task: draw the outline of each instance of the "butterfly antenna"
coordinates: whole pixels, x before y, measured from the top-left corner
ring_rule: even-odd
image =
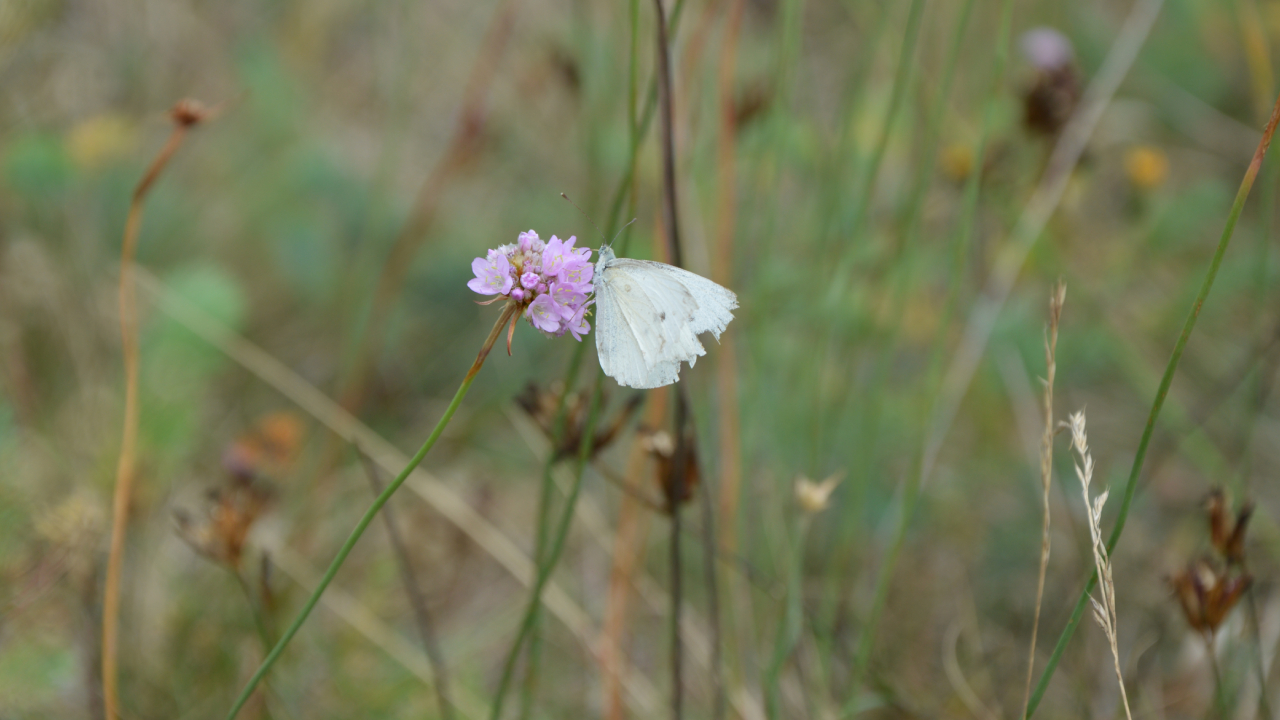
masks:
[[[618,231],[615,235],[614,238],[609,241],[608,245],[611,247],[614,240],[628,227],[635,222],[637,218],[633,218],[632,220],[627,223],[621,228]]]
[[[605,238],[604,234],[594,222],[589,215],[573,202],[563,191],[560,196],[576,208],[583,216],[597,231],[601,236],[603,241]]]

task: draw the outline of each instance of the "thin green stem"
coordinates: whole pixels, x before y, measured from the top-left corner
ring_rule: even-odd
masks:
[[[906,211],[908,222],[900,256],[908,267],[899,273],[890,322],[892,337],[884,346],[876,371],[876,378],[870,387],[882,387],[887,378],[901,338],[902,317],[906,306],[906,294],[913,278],[911,271],[911,253],[919,236],[924,200],[936,166],[943,119],[950,94],[961,43],[975,0],[965,0],[960,12],[947,54],[942,76],[924,140],[925,152]],[[825,607],[820,618],[829,619],[834,614],[840,586],[846,581],[840,556],[834,553],[830,561],[835,570],[828,573],[828,591],[826,595],[829,606]],[[843,523],[840,547],[850,547],[856,528],[856,523]],[[869,415],[876,419],[881,413],[881,396],[873,396]],[[873,468],[866,468],[864,474],[874,474]],[[877,421],[872,421],[869,427],[877,427]]]
[[[441,418],[427,439],[405,468],[378,496],[356,525],[296,618],[248,682],[228,714],[227,720],[233,720],[259,684],[304,623],[362,535],[379,511],[422,461],[438,439],[458,408],[504,327],[518,310],[517,304],[508,303],[487,337],[477,357]]]
[[[502,676],[490,710],[490,720],[497,720],[501,717],[504,701],[514,674],[515,665],[524,644],[537,621],[542,600],[542,594],[561,556],[572,520],[581,488],[586,462],[589,457],[593,436],[589,429],[594,427],[598,415],[602,390],[603,374],[598,374],[593,388],[587,420],[580,443],[574,477],[559,520],[548,555],[538,567],[538,571],[516,640],[511,647],[504,663]]]
[[[1221,672],[1214,645],[1214,636],[1210,633],[1205,635],[1206,650],[1211,668],[1214,682],[1214,709],[1218,718],[1222,720],[1227,720],[1229,713]]]
[[[245,596],[256,630],[263,644],[264,651],[269,651],[273,644],[259,605],[255,600],[252,590],[238,569],[232,567],[231,571]]]
[[[1249,166],[1242,180],[1218,244],[1196,298],[1176,343],[1158,389],[1139,443],[1113,530],[1107,542],[1108,555],[1112,554],[1122,534],[1156,423],[1162,409],[1182,355],[1204,304],[1211,290],[1231,239],[1234,229],[1280,120],[1280,98],[1278,98],[1272,114]],[[1089,578],[1041,676],[1027,710],[1026,718],[1032,717],[1071,637],[1079,623],[1097,581],[1096,570]]]
[[[658,78],[655,76],[650,83],[644,104],[643,114],[639,121],[637,130],[632,134],[629,151],[629,163],[622,176],[622,180],[615,192],[608,216],[611,220],[605,229],[610,231],[616,226],[617,220],[632,184],[634,178],[639,146],[646,135],[656,109],[658,94]],[[684,4],[684,0],[677,0],[668,23],[668,35],[674,38]]]
[[[440,648],[431,617],[404,540],[392,508],[387,506],[382,512],[383,521],[395,556],[424,649],[431,665],[436,694],[441,720],[454,720],[454,712],[447,667],[443,653]],[[356,445],[360,462],[364,465],[372,492],[376,497],[383,489],[376,464]]]
[[[810,525],[810,515],[805,511],[799,518],[788,575],[783,621],[779,626],[778,638],[773,655],[765,676],[766,715],[771,720],[781,717],[780,698],[780,678],[782,669],[798,643],[803,625],[802,592],[804,547]]]

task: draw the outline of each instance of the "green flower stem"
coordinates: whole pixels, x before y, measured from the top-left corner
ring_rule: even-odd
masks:
[[[275,663],[306,620],[360,538],[379,511],[422,461],[437,441],[469,390],[472,383],[504,327],[512,318],[519,308],[516,304],[508,302],[486,340],[448,407],[430,435],[402,472],[378,496],[360,520],[340,549],[319,583],[292,624],[270,652],[243,690],[227,716],[227,720],[233,720],[266,674]]]
[[[592,429],[595,425],[599,411],[604,375],[598,374],[592,391],[589,412],[580,442],[573,482],[565,502],[553,540],[546,557],[538,566],[538,572],[517,637],[508,652],[499,685],[495,693],[489,716],[492,720],[497,720],[501,717],[503,705],[514,674],[515,665],[522,647],[533,630],[538,618],[544,589],[559,561],[573,518],[581,488],[586,463],[589,457],[593,439]]]
[[[1277,98],[1272,114],[1249,166],[1240,185],[1222,234],[1196,299],[1187,317],[1163,376],[1141,437],[1112,533],[1107,542],[1108,556],[1113,553],[1123,531],[1157,419],[1162,409],[1181,357],[1204,304],[1212,288],[1237,222],[1280,120],[1280,98]],[[1097,581],[1096,570],[1089,578],[1062,633],[1031,698],[1025,717],[1029,719],[1033,716],[1064,651],[1082,616]]]

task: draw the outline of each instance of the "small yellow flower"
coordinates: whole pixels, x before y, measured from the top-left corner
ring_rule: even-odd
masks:
[[[804,476],[798,477],[795,483],[795,493],[797,501],[803,511],[810,514],[815,514],[827,508],[830,496],[841,480],[841,476],[837,473],[830,476],[820,482],[815,482]]]
[[[105,114],[91,117],[74,127],[67,136],[67,146],[71,157],[79,168],[87,170],[97,169],[132,152],[136,139],[135,130],[128,120],[118,115]]]
[[[1169,167],[1167,156],[1158,148],[1143,145],[1130,148],[1126,153],[1124,159],[1124,165],[1127,176],[1136,188],[1140,190],[1151,190],[1161,185],[1167,178]]]
[[[941,159],[942,170],[947,177],[954,181],[961,181],[966,179],[972,171],[974,163],[973,152],[968,145],[961,143],[953,143],[944,148]]]

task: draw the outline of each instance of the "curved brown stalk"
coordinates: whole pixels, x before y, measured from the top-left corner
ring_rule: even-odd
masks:
[[[135,461],[138,419],[138,371],[139,359],[135,295],[132,274],[144,201],[154,183],[182,142],[188,130],[207,116],[207,111],[194,101],[182,100],[169,111],[174,125],[167,141],[135,188],[126,221],[122,247],[118,303],[125,377],[125,401],[121,449],[118,461],[113,500],[113,512],[110,547],[104,585],[102,659],[103,703],[106,720],[116,720],[119,716],[118,673],[118,637],[120,581],[129,508],[136,467]]]

